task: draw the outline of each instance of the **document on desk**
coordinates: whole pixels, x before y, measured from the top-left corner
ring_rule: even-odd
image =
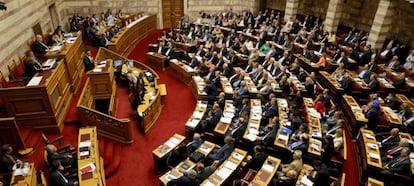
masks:
[[[78,147],[81,148],[86,147],[90,147],[91,145],[91,141],[89,140],[85,141],[83,141],[79,143]]]
[[[56,45],[58,46],[54,46],[49,50],[52,52],[60,51],[62,47],[62,45]]]
[[[223,179],[224,180],[230,176],[232,172],[233,171],[229,169],[226,167],[222,167],[217,173],[217,175]]]
[[[38,86],[40,83],[43,77],[44,76],[36,76],[38,77],[34,77],[28,82],[27,86]]]
[[[273,166],[269,164],[264,164],[262,168],[264,170],[268,172],[273,172],[273,171],[275,167],[276,166]]]
[[[226,167],[230,169],[231,170],[235,170],[237,167],[238,166],[234,163],[230,161],[226,161],[224,165],[224,167]]]
[[[91,172],[94,172],[96,169],[96,165],[94,163],[90,163],[80,168],[81,173],[83,174]]]
[[[303,176],[301,180],[301,184],[302,184],[306,186],[313,186],[313,182],[306,177],[308,176]]]

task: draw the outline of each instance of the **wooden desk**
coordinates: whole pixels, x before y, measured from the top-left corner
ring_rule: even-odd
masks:
[[[24,167],[24,168],[14,170],[12,176],[10,183],[14,186],[36,186],[38,185],[37,178],[36,169],[34,163],[27,163]]]
[[[249,185],[252,186],[265,186],[269,184],[277,170],[278,170],[281,160],[277,158],[270,156],[268,156],[264,163],[263,162],[262,168],[258,171],[256,175],[252,181]]]
[[[167,184],[170,180],[178,178],[182,176],[187,172],[192,169],[196,166],[196,163],[187,158],[187,159],[183,161],[174,168],[169,171],[160,177],[159,178],[160,184],[163,185],[167,185]],[[206,157],[213,151],[216,146],[217,145],[208,141],[204,141],[200,146],[200,147],[196,149],[196,152],[198,152],[202,153]]]
[[[377,80],[378,80],[380,89],[382,89],[387,92],[390,92],[395,90],[395,87],[391,84],[393,83],[391,83],[384,78],[380,77],[378,77]]]
[[[205,81],[202,77],[198,76],[193,76],[193,80],[192,91],[194,95],[197,100],[206,100],[207,96],[207,94],[204,90],[204,89],[206,85]]]
[[[202,101],[198,100],[197,103],[193,113],[188,120],[185,125],[186,129],[186,134],[190,133],[197,127],[204,115],[206,111],[207,107],[207,103],[206,101]]]
[[[92,96],[95,98],[110,98],[112,95],[113,90],[112,88],[115,83],[114,80],[114,75],[113,60],[111,59],[110,59],[103,61],[98,62],[103,64],[98,64],[95,68],[87,73],[87,74],[89,78],[89,83],[91,90]]]
[[[345,117],[346,125],[350,131],[351,135],[351,136],[354,140],[357,137],[359,130],[360,127],[365,125],[368,121],[358,103],[353,97],[348,95],[344,95],[342,98],[342,104],[341,104],[344,114],[350,117]]]
[[[367,175],[380,171],[383,167],[380,152],[378,145],[378,142],[376,141],[374,132],[370,130],[360,128],[360,135],[358,139],[357,148],[357,155],[361,158],[357,158],[357,162],[359,174],[359,180],[364,180]]]
[[[229,178],[236,170],[244,159],[246,157],[247,153],[246,151],[236,148],[234,150],[227,159],[227,160],[222,163],[207,179],[203,181],[200,185],[206,186],[207,185],[224,185]]]
[[[97,137],[97,132],[96,127],[84,127],[79,129],[78,142],[78,151],[77,155],[78,163],[78,175],[79,185],[90,185],[105,186],[106,184],[105,176],[103,159],[99,153],[99,145]],[[88,166],[92,166],[94,165],[96,166],[96,170],[89,172],[83,172],[82,169]],[[85,151],[81,151],[82,148],[87,148],[86,152],[89,154],[82,156]]]
[[[156,29],[157,21],[156,15],[145,15],[127,25],[118,33],[111,39],[108,45],[109,49],[118,53],[123,56],[128,56],[130,52],[134,49],[136,45],[140,40],[144,38],[151,32]]]
[[[293,93],[296,94],[297,94],[297,91],[301,91],[302,93],[302,94],[307,92],[305,87],[298,79],[295,75],[291,75],[290,78],[293,90]]]
[[[249,94],[253,97],[255,97],[257,95],[258,91],[258,89],[257,89],[255,84],[250,77],[251,76],[245,76],[244,79],[246,83],[246,85],[248,89]]]
[[[179,61],[176,59],[171,59],[170,61],[170,65],[169,70],[171,75],[172,75],[187,85],[191,85],[192,77],[195,73],[195,70],[186,64],[181,61]]]
[[[185,137],[179,134],[175,134],[167,140],[164,144],[162,144],[152,151],[153,156],[156,160],[165,158],[167,154],[168,154],[174,149],[180,145],[185,139]]]
[[[414,111],[414,102],[405,96],[406,95],[400,94],[396,94],[396,97],[403,103],[404,103],[408,104],[412,111],[413,109]]]
[[[300,54],[294,54],[294,58],[295,57],[299,59],[299,64],[305,71],[309,73],[314,72],[315,72],[319,71],[320,67],[314,63],[311,62],[311,61]]]
[[[302,169],[298,176],[297,183],[296,181],[296,186],[308,186],[302,182],[302,179],[305,175],[306,171],[314,169],[313,168],[312,166],[308,164],[304,164]],[[313,176],[315,173],[316,172],[313,172]]]
[[[384,186],[384,183],[383,182],[370,177],[368,177],[368,179],[365,185],[368,186]]]
[[[233,100],[225,100],[225,104],[223,112],[223,114],[221,117],[214,130],[217,133],[224,136],[227,132],[230,126],[232,120],[235,115],[235,108],[233,104]]]
[[[184,174],[185,173],[192,169],[196,166],[196,163],[187,158],[188,159],[186,159],[180,163],[175,167],[160,177],[159,176],[160,185],[167,185],[169,181],[182,177]]]
[[[283,98],[277,98],[278,111],[279,115],[279,121],[281,125],[281,126],[277,132],[274,143],[274,145],[281,148],[285,149],[288,147],[286,147],[289,141],[290,135],[290,134],[283,132],[282,133],[282,128],[284,128],[291,125],[290,124],[289,122],[288,124],[289,110],[287,99]]]
[[[341,95],[344,93],[344,89],[342,88],[340,83],[335,79],[329,73],[325,71],[319,71],[319,81],[322,85],[323,86],[329,89],[332,93],[334,97],[339,96],[337,95]]]
[[[250,102],[250,114],[248,124],[244,133],[243,138],[252,142],[254,142],[256,139],[257,135],[259,135],[259,131],[260,123],[262,115],[262,111],[261,100],[259,99],[251,99]]]
[[[164,71],[166,68],[165,64],[165,60],[167,60],[167,56],[166,56],[162,54],[152,52],[148,52],[147,54],[148,64],[150,67],[155,69]]]
[[[220,77],[220,82],[222,86],[224,93],[228,96],[233,96],[234,93],[233,88],[229,81],[227,77],[223,76]]]
[[[54,69],[49,70],[37,73],[33,78],[41,78],[40,83],[36,86],[13,87],[7,88],[0,88],[0,95],[3,99],[7,112],[10,117],[15,117],[16,121],[20,123],[24,126],[28,126],[46,132],[60,132],[63,128],[65,115],[70,105],[71,104],[67,101],[72,99],[73,94],[71,90],[71,84],[64,60],[59,60]]]
[[[63,45],[61,46],[60,50],[54,51],[48,51],[44,56],[49,59],[56,58],[63,59],[64,66],[65,70],[65,74],[67,77],[70,84],[71,92],[76,93],[80,85],[84,70],[83,58],[84,54],[83,41],[82,37],[82,33],[80,32],[74,33],[75,37],[67,39]]]
[[[382,112],[383,112],[387,119],[389,123],[390,124],[395,126],[396,125],[397,127],[401,127],[402,123],[402,118],[390,108],[386,106],[382,106],[380,107]]]

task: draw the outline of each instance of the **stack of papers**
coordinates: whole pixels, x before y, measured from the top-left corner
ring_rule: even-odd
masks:
[[[39,77],[34,77],[28,82],[27,86],[35,86],[39,85],[43,77],[44,76],[37,76]]]
[[[222,167],[217,173],[218,176],[220,177],[224,180],[228,178],[232,173],[232,170],[231,170],[226,167]]]

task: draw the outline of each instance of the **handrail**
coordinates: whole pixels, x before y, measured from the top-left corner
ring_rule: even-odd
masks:
[[[81,122],[83,126],[97,126],[98,135],[105,138],[109,139],[113,141],[125,144],[129,144],[133,143],[132,133],[130,123],[130,119],[126,118],[119,119],[92,109],[78,104],[78,109]]]

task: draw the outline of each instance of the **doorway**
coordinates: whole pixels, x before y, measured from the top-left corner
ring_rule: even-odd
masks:
[[[162,0],[162,7],[163,27],[166,28],[173,28],[177,27],[178,24],[184,14],[184,0]]]

